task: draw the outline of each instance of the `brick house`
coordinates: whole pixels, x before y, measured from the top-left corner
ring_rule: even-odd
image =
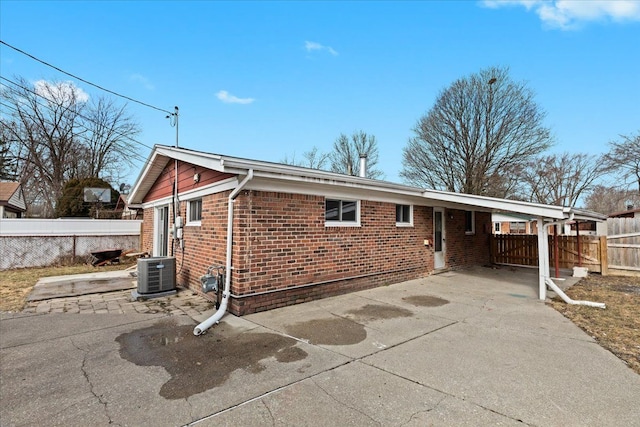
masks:
[[[493,227],[492,228],[493,234],[537,234],[536,227],[536,219],[522,215],[515,214],[493,213],[492,216]]]
[[[612,213],[607,216],[610,218],[640,218],[640,208],[634,208],[634,206],[633,205],[629,205],[626,210]]]
[[[376,180],[287,165],[238,158],[158,145],[153,150],[129,196],[129,203],[140,204],[144,211],[142,249],[156,256],[176,256],[177,284],[197,291],[201,289],[200,277],[213,265],[230,265],[228,310],[238,316],[357,290],[423,277],[443,269],[490,263],[489,238],[492,231],[491,213],[497,211],[523,212],[540,218],[556,220],[569,217],[566,208],[430,190]],[[177,215],[184,226],[173,235],[172,226]]]

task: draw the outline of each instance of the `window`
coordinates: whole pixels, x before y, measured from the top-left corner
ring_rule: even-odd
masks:
[[[201,221],[202,217],[202,199],[195,199],[189,201],[187,207],[187,216],[188,220],[187,225],[199,225]]]
[[[497,234],[501,233],[501,223],[497,222],[495,222],[494,225],[494,232]]]
[[[510,225],[510,233],[515,234],[525,234],[526,232],[526,223],[522,222],[511,222]]]
[[[326,225],[359,225],[359,202],[355,201],[350,201],[330,199],[326,199],[325,204],[325,217]]]
[[[465,211],[465,234],[475,234],[475,212],[473,211]]]
[[[412,205],[404,205],[396,204],[396,226],[409,226],[413,225]]]

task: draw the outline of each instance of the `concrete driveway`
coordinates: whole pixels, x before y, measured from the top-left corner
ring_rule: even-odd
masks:
[[[557,312],[536,299],[537,281],[536,271],[480,268],[458,272],[448,272],[422,279],[237,318],[230,315],[200,338],[191,334],[198,316],[155,314],[4,314],[0,323],[1,387],[0,423],[4,426],[35,425],[81,425],[174,426],[273,425],[278,426],[359,425],[410,426],[439,425],[538,425],[543,426],[640,425],[640,377]]]

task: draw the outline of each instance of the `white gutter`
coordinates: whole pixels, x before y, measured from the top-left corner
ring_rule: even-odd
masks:
[[[222,295],[222,301],[217,311],[210,317],[195,327],[193,333],[197,336],[203,334],[208,329],[219,321],[225,315],[230,295],[230,287],[232,271],[232,252],[234,201],[240,192],[253,177],[254,173],[253,169],[249,169],[247,175],[237,187],[229,194],[228,209],[227,240],[226,253],[225,283]]]
[[[603,303],[591,302],[592,301],[573,300],[562,291],[553,281],[550,276],[548,238],[549,234],[546,227],[549,227],[563,224],[567,221],[572,221],[574,218],[574,213],[569,211],[569,217],[562,221],[556,221],[544,224],[542,218],[538,218],[538,237],[539,251],[538,249],[539,259],[540,293],[539,297],[542,301],[546,299],[546,292],[545,285],[547,286],[562,298],[565,303],[573,305],[582,305],[604,309],[607,306]]]
[[[545,281],[547,285],[552,290],[558,294],[567,304],[576,305],[582,305],[599,308],[605,309],[606,305],[603,303],[592,302],[590,301],[574,300],[567,296],[550,278],[546,278]]]

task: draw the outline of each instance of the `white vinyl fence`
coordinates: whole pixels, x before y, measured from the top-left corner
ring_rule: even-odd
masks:
[[[140,240],[141,220],[109,220],[87,219],[10,219],[2,218],[0,222],[0,270],[4,270],[16,268],[49,266],[64,260],[76,260],[80,258],[88,258],[92,252],[110,249],[138,250],[140,246]]]

